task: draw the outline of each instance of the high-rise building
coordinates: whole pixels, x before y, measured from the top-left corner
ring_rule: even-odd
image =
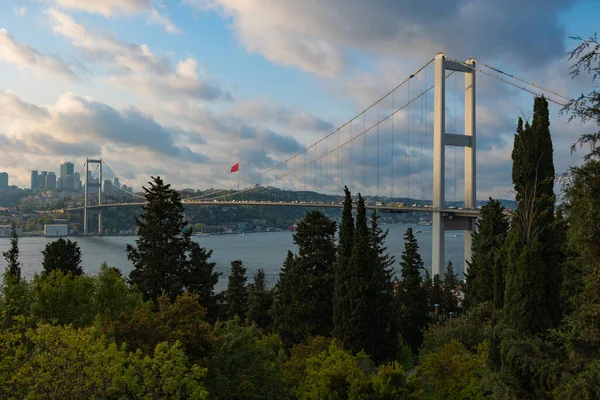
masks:
[[[60,178],[65,178],[69,175],[73,175],[74,173],[74,164],[70,162],[66,162],[60,166]]]
[[[41,171],[37,178],[36,187],[37,189],[42,190],[46,189],[46,183],[47,171]]]
[[[45,188],[48,189],[56,189],[57,184],[57,180],[56,175],[54,172],[49,172],[46,177],[46,181]]]
[[[4,172],[0,172],[0,189],[7,189],[8,187],[8,179],[9,177],[8,173]]]
[[[120,182],[118,178],[119,177],[115,177],[114,179],[114,183],[113,181],[115,187],[119,188],[121,187]]]
[[[115,187],[112,181],[108,179],[107,179],[105,180],[104,181],[103,192],[107,195],[111,195],[115,194]]]
[[[38,171],[36,170],[32,170],[31,173],[31,190],[36,190],[37,188],[38,175]]]

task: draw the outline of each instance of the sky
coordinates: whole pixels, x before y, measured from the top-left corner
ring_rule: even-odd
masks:
[[[455,0],[436,1],[375,0],[1,0],[0,5],[0,171],[9,172],[10,184],[28,188],[31,170],[59,171],[59,164],[71,160],[79,171],[86,158],[102,158],[124,181],[138,189],[157,174],[177,188],[235,187],[238,178],[228,170],[239,161],[241,181],[290,157],[344,124],[441,52],[457,60],[471,57],[572,97],[592,88],[588,76],[569,77],[567,52],[577,44],[569,36],[591,36],[600,25],[600,2],[593,0]],[[328,192],[339,192],[343,183],[363,192],[430,197],[431,180],[430,128],[425,121],[431,117],[431,98],[395,116],[395,128],[382,125],[380,150],[371,131],[357,174],[340,165],[337,153],[325,158],[325,176],[321,173],[318,186]],[[480,74],[477,78],[477,198],[512,196],[510,155],[517,117],[531,118],[533,96]],[[580,162],[584,152],[570,153],[571,144],[588,128],[559,114],[560,107],[551,105],[551,125],[557,174]],[[459,200],[462,192],[462,155],[451,147],[447,152],[446,198]],[[460,131],[462,116],[460,95],[447,95],[447,113],[454,129]],[[282,188],[311,188],[311,183],[292,174]],[[413,94],[433,76],[427,71],[412,87]],[[336,136],[317,147],[318,155],[330,149]],[[306,156],[302,154],[276,173],[282,174]],[[449,88],[462,86],[462,77],[447,80]],[[395,96],[396,106],[407,93],[406,84]]]

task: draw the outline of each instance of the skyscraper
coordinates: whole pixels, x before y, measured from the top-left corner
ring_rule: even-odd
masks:
[[[65,178],[69,175],[73,175],[74,173],[74,164],[70,162],[66,162],[60,166],[60,178]]]
[[[41,172],[37,177],[36,188],[41,190],[46,189],[46,183],[47,171],[41,171]]]
[[[49,172],[46,177],[46,181],[45,188],[48,189],[56,189],[57,180],[56,175],[54,172]]]
[[[60,165],[60,175],[58,181],[58,188],[65,190],[77,190],[77,180],[74,176],[74,164],[70,162],[66,162]]]
[[[32,170],[31,173],[31,190],[35,191],[37,189],[38,171],[36,170]]]
[[[8,173],[4,172],[0,172],[0,189],[7,189],[8,187]]]

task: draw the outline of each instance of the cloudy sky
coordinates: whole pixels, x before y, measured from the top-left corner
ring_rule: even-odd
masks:
[[[589,78],[570,79],[566,51],[575,45],[569,35],[590,36],[600,25],[600,3],[595,0],[446,0],[442,1],[378,0],[1,0],[0,5],[0,170],[10,173],[10,184],[28,188],[31,169],[57,171],[60,163],[73,160],[78,171],[86,157],[101,157],[127,182],[139,188],[152,175],[160,175],[176,187],[208,188],[235,185],[237,177],[228,168],[239,161],[243,180],[290,157],[337,128],[370,105],[441,51],[455,59],[472,57],[573,97],[588,89]],[[342,183],[371,194],[430,196],[431,162],[430,156],[432,96],[420,102],[381,125],[379,147],[373,130],[344,153],[331,154],[313,165],[313,170],[289,175],[282,188],[309,188],[316,183],[322,191],[337,192]],[[532,96],[479,74],[478,79],[478,196],[510,197],[510,150],[517,116],[531,117]],[[559,107],[552,106],[552,125],[557,173],[580,161],[581,154],[570,155],[569,147],[586,128],[558,115]],[[280,175],[327,151],[377,118],[372,112],[341,133],[321,143],[315,151],[302,154],[263,179]],[[447,198],[460,200],[462,191],[462,154],[448,149]],[[393,100],[396,108],[432,81],[430,67],[409,87],[401,87]],[[447,95],[448,128],[460,131],[462,116],[460,95]],[[463,85],[462,77],[448,78],[448,90]],[[388,97],[379,113],[392,108]],[[355,169],[348,168],[354,150]]]

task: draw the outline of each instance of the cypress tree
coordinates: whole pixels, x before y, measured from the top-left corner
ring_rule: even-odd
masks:
[[[352,200],[350,190],[345,185],[344,190],[345,198],[343,203],[343,207],[339,235],[339,242],[334,272],[333,322],[334,324],[333,335],[338,338],[343,337],[349,328],[348,323],[350,316],[348,312],[351,308],[347,294],[349,290],[349,265],[352,254],[354,229],[354,220],[352,214]]]
[[[7,263],[6,273],[10,275],[10,277],[17,281],[21,279],[21,271],[19,259],[19,254],[18,239],[19,239],[16,228],[16,225],[13,221],[12,225],[11,236],[11,246],[9,250],[2,253]]]
[[[398,296],[401,307],[400,311],[401,319],[401,332],[405,341],[411,348],[414,353],[417,352],[422,343],[423,337],[422,331],[425,327],[427,323],[427,315],[428,307],[427,292],[422,280],[421,272],[424,268],[419,252],[419,246],[411,228],[408,228],[404,236],[405,246],[400,263],[402,270],[402,279]]]
[[[254,322],[258,327],[265,331],[267,331],[272,326],[272,319],[269,314],[273,301],[272,292],[267,289],[265,273],[263,269],[259,269],[254,276],[254,280],[252,284],[250,284],[248,292],[248,308],[246,314],[248,321]]]
[[[217,298],[214,292],[214,288],[222,274],[214,271],[216,263],[209,261],[213,251],[202,247],[194,242],[190,243],[191,250],[189,257],[189,262],[184,263],[185,267],[183,274],[183,280],[186,290],[193,294],[197,295],[199,304],[207,309],[207,320],[212,323],[216,321],[218,309]]]
[[[274,331],[280,336],[283,342],[289,345],[301,342],[304,338],[310,336],[302,323],[304,312],[304,305],[299,298],[297,288],[304,284],[302,274],[296,267],[297,257],[289,250],[283,264],[279,278],[273,290],[273,303],[269,314],[273,322]]]
[[[319,211],[309,211],[303,220],[299,222],[294,237],[294,242],[298,247],[298,255],[295,259],[288,254],[275,291],[274,307],[272,315],[276,329],[287,343],[297,343],[304,340],[310,336],[330,336],[333,328],[332,315],[332,307],[334,283],[333,271],[336,253],[335,235],[336,231],[336,224]]]
[[[499,255],[503,249],[508,232],[509,225],[503,213],[504,208],[499,201],[490,198],[487,204],[480,209],[480,218],[477,223],[477,231],[473,236],[472,249],[473,257],[471,262],[467,262],[468,266],[466,274],[465,307],[471,307],[483,302],[492,301],[497,297],[495,304],[501,308],[502,304],[501,300],[504,290],[504,277],[505,269],[503,260]]]
[[[48,243],[42,252],[43,256],[43,267],[45,273],[49,273],[54,270],[62,270],[66,275],[69,271],[74,276],[78,276],[83,274],[83,269],[81,266],[81,251],[77,243],[70,240],[65,240],[61,238],[53,242]]]
[[[232,320],[236,315],[240,317],[241,321],[245,319],[245,312],[248,300],[248,289],[246,285],[247,281],[246,270],[241,260],[235,260],[231,262],[231,273],[228,280],[228,284],[225,295],[227,306],[227,317]]]
[[[346,270],[347,284],[346,299],[341,303],[349,307],[341,313],[349,316],[344,330],[336,330],[336,337],[349,350],[355,353],[365,350],[377,362],[393,359],[396,353],[398,330],[394,313],[394,300],[391,265],[394,261],[388,254],[384,244],[387,233],[379,228],[377,214],[373,212],[368,226],[364,197],[359,194],[353,239],[353,246],[350,261]]]
[[[444,312],[446,315],[450,313],[457,315],[459,311],[459,300],[457,295],[458,287],[459,287],[458,274],[454,272],[453,264],[450,260],[447,266],[442,285],[443,291],[443,297],[442,301]]]
[[[505,314],[509,323],[521,333],[540,333],[557,325],[560,319],[560,276],[557,263],[558,253],[553,231],[555,198],[553,190],[554,180],[553,151],[549,128],[548,102],[543,98],[535,98],[533,123],[522,128],[522,121],[519,120],[513,152],[513,181],[517,195],[518,207],[514,214],[508,238],[508,258],[504,304]]]
[[[431,300],[430,307],[434,307],[434,311],[437,303],[437,311],[443,314],[444,312],[443,304],[442,299],[443,301],[442,290],[442,281],[440,278],[439,274],[435,274],[433,280],[431,294]]]
[[[140,218],[136,217],[135,221],[138,228],[138,238],[135,246],[127,245],[126,251],[129,260],[133,262],[133,268],[130,274],[130,281],[136,285],[145,298],[155,300],[159,298],[163,293],[173,301],[182,293],[186,285],[185,278],[188,260],[187,253],[191,247],[191,230],[187,229],[187,222],[184,218],[180,195],[159,177],[153,177],[149,188],[144,187],[146,203],[142,208],[143,212]]]

